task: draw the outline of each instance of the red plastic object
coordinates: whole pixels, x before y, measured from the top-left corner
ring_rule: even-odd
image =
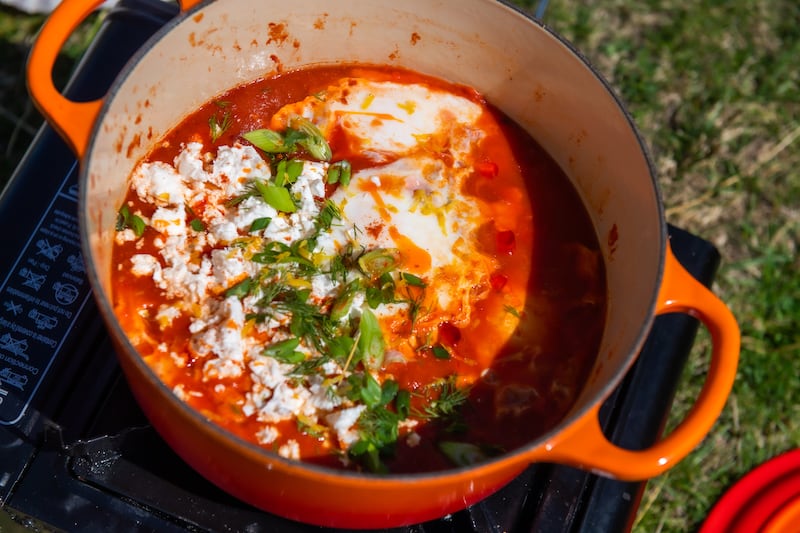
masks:
[[[730,489],[715,506],[702,527],[699,533],[796,533],[800,527],[800,448],[773,458],[747,474]]]

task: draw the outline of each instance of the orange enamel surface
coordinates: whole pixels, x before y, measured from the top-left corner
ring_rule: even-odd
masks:
[[[89,102],[74,102],[63,96],[54,85],[52,75],[53,66],[65,42],[79,24],[83,20],[100,4],[102,0],[64,0],[52,13],[42,28],[39,36],[32,49],[27,69],[28,86],[33,101],[48,121],[64,139],[79,158],[84,155],[93,125],[98,115],[101,104],[100,100]]]
[[[394,527],[435,519],[480,501],[515,478],[528,464],[522,456],[480,467],[434,475],[383,478],[367,475],[350,475],[310,467],[298,462],[290,461],[230,438],[182,405],[150,377],[144,377],[144,368],[131,357],[121,357],[122,366],[137,400],[154,427],[176,453],[195,469],[227,492],[261,509],[295,520],[332,527],[351,528],[371,528]],[[118,347],[119,353],[125,353],[125,348]]]
[[[534,450],[531,455],[534,459],[568,463],[623,480],[641,480],[658,475],[672,467],[694,449],[707,434],[723,409],[735,379],[740,347],[740,331],[735,319],[725,304],[686,271],[667,248],[664,276],[657,302],[656,314],[686,313],[700,320],[711,334],[713,346],[709,371],[704,385],[693,407],[681,423],[673,431],[652,447],[639,451],[626,450],[610,443],[603,434],[598,418],[599,404],[595,406],[577,422],[555,437],[542,449]]]

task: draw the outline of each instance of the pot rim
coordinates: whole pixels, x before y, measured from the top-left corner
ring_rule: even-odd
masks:
[[[650,152],[630,113],[621,98],[590,60],[565,38],[529,13],[505,0],[486,0],[514,11],[529,23],[534,24],[565,47],[584,65],[612,99],[634,136],[646,163],[657,210],[659,247],[658,270],[655,279],[655,287],[647,305],[648,312],[641,322],[630,351],[619,362],[617,372],[576,410],[577,401],[562,420],[540,436],[524,445],[477,464],[427,472],[382,475],[338,469],[286,458],[274,452],[228,432],[176,397],[141,357],[119,324],[112,307],[110,298],[102,289],[99,272],[93,260],[86,262],[86,273],[101,315],[115,338],[120,339],[124,354],[117,355],[131,360],[141,375],[162,392],[170,402],[199,425],[211,431],[218,439],[235,443],[236,447],[290,471],[305,472],[313,477],[328,477],[376,484],[416,483],[422,480],[448,480],[481,471],[493,470],[516,462],[528,464],[530,455],[541,448],[550,451],[548,442],[588,415],[608,398],[623,379],[636,360],[651,330],[658,299],[658,289],[663,281],[668,237],[664,206],[655,168]],[[86,204],[89,165],[103,120],[119,89],[123,87],[134,69],[158,44],[172,30],[218,0],[203,0],[187,10],[182,11],[162,26],[136,51],[114,79],[92,126],[79,173],[79,219],[81,247],[84,257],[92,258],[88,228]]]

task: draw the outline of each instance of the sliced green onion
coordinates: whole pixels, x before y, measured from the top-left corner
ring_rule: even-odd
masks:
[[[486,460],[488,457],[478,445],[468,443],[449,441],[441,441],[438,445],[439,449],[455,464],[459,466],[469,466]]]
[[[302,138],[298,139],[297,143],[304,147],[312,157],[322,161],[329,161],[333,155],[330,147],[318,127],[309,120],[299,115],[296,115],[289,119],[289,127],[304,134]]]
[[[329,168],[327,174],[327,184],[335,184],[340,183],[344,186],[347,186],[350,182],[352,170],[349,162],[345,160],[334,162]]]
[[[377,278],[388,272],[393,271],[399,259],[399,251],[396,249],[390,249],[378,248],[365,253],[358,258],[358,265],[364,274],[372,278]]]
[[[338,321],[345,317],[349,311],[357,294],[363,289],[362,284],[360,279],[355,279],[346,285],[342,291],[333,302],[330,313],[331,320]]]
[[[121,231],[125,229],[130,228],[138,238],[143,235],[146,225],[143,219],[137,215],[131,213],[127,205],[123,204],[119,210],[116,225],[116,230]]]
[[[359,328],[360,334],[358,340],[358,347],[360,351],[365,365],[370,369],[378,369],[382,365],[385,349],[385,342],[377,318],[369,308],[363,308]]]
[[[294,202],[288,190],[279,186],[265,183],[259,180],[255,180],[254,184],[264,201],[269,205],[279,211],[291,213],[296,211],[297,207]]]
[[[258,129],[243,134],[242,136],[248,141],[258,148],[268,153],[285,153],[290,151],[294,147],[286,144],[283,136],[279,133],[269,129]]]
[[[276,166],[275,173],[274,184],[280,186],[284,186],[287,184],[293,184],[303,171],[304,165],[303,161],[299,160],[280,160]]]

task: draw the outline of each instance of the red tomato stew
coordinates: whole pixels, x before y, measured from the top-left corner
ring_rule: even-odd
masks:
[[[432,471],[482,461],[530,442],[559,422],[573,404],[594,362],[605,318],[605,271],[591,222],[571,183],[534,140],[472,90],[397,68],[350,66],[304,68],[235,88],[194,112],[157,144],[132,173],[129,193],[119,211],[114,254],[114,308],[124,330],[150,367],[180,399],[229,432],[287,457],[334,467],[376,472]]]

